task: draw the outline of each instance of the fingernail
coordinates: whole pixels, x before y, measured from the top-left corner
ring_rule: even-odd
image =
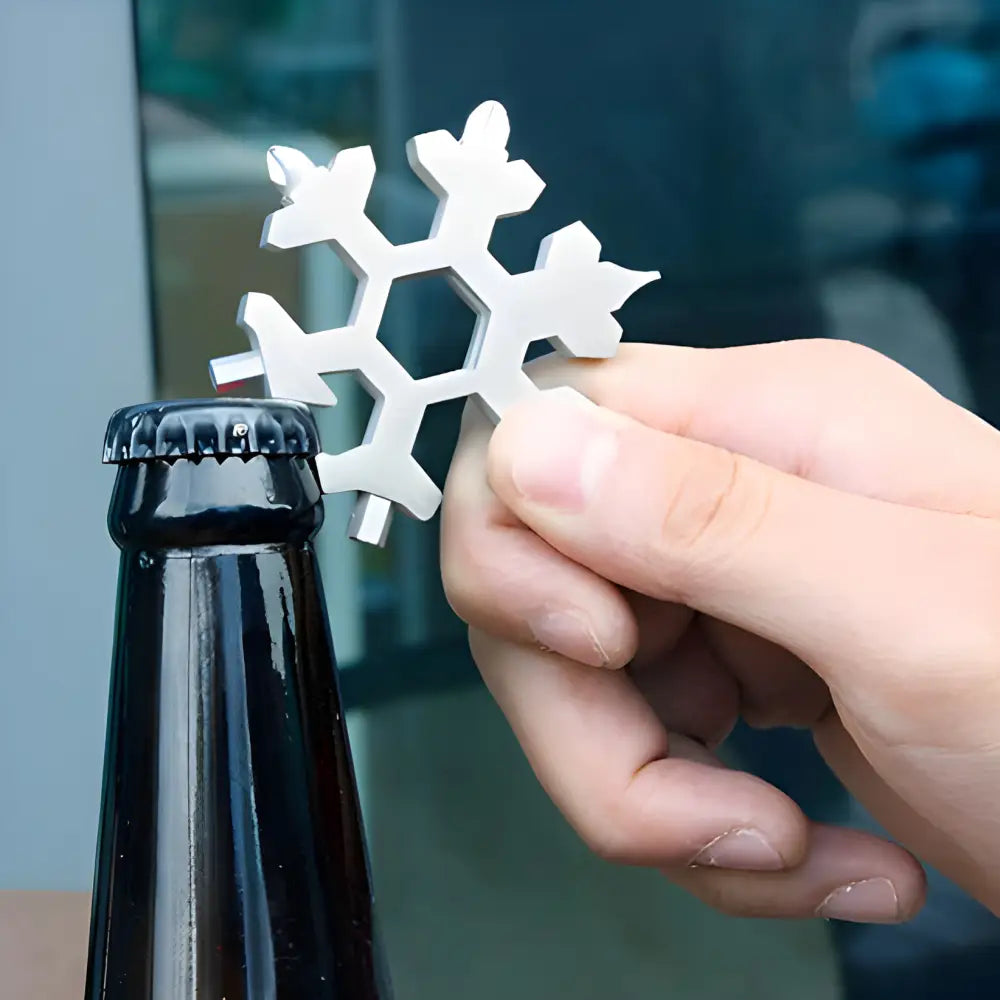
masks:
[[[786,866],[781,856],[758,830],[746,828],[733,830],[721,835],[703,848],[691,863],[691,867],[715,867],[738,870],[755,871],[774,871],[783,870]]]
[[[617,450],[617,431],[603,419],[598,409],[550,398],[537,406],[538,423],[520,444],[512,462],[511,475],[514,487],[525,499],[542,506],[571,513],[584,509],[613,461]]]
[[[883,877],[877,877],[845,885],[830,893],[816,911],[818,917],[835,920],[863,923],[896,923],[900,917],[898,896],[892,881]]]
[[[590,666],[607,667],[610,663],[610,659],[586,617],[581,613],[570,611],[545,611],[528,624],[537,643],[545,649]]]

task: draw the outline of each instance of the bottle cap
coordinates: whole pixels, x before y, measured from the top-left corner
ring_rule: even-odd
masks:
[[[241,456],[315,456],[320,450],[318,431],[309,409],[301,403],[279,400],[217,398],[148,403],[119,409],[111,418],[106,433],[103,462],[109,464],[166,459]]]

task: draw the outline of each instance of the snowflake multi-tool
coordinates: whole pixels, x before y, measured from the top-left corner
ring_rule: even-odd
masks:
[[[506,109],[496,102],[486,102],[470,114],[460,141],[445,130],[419,135],[406,144],[409,162],[416,175],[440,200],[428,239],[403,245],[392,245],[365,213],[377,167],[370,146],[342,150],[328,166],[317,166],[299,150],[275,146],[267,153],[268,174],[283,194],[282,207],[267,218],[260,245],[277,250],[327,242],[359,279],[352,311],[345,327],[305,333],[271,295],[248,293],[241,303],[238,319],[254,350],[210,362],[213,384],[220,389],[263,374],[268,395],[320,406],[336,405],[336,397],[322,375],[353,372],[376,401],[362,444],[340,454],[320,454],[315,461],[324,493],[357,491],[358,499],[349,529],[351,537],[381,546],[386,540],[393,504],[422,521],[434,516],[442,493],[411,454],[427,406],[472,395],[495,422],[511,404],[538,390],[522,368],[530,344],[544,340],[565,357],[598,359],[614,356],[623,332],[613,315],[636,290],[659,277],[657,272],[640,273],[600,260],[600,242],[580,221],[556,232],[542,241],[534,271],[511,275],[488,250],[495,222],[530,210],[545,184],[524,160],[510,161],[507,146],[510,130]],[[415,380],[377,337],[393,280],[440,274],[478,316],[463,368]]]

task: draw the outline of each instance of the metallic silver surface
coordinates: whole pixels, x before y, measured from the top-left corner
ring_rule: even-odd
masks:
[[[209,369],[217,389],[263,374],[269,394],[318,406],[335,406],[337,398],[321,376],[353,372],[377,401],[362,444],[342,454],[319,454],[317,464],[324,493],[357,491],[359,496],[349,530],[351,537],[377,545],[385,544],[393,505],[419,520],[430,519],[440,506],[441,492],[411,454],[427,406],[473,395],[495,422],[509,406],[538,390],[522,369],[529,345],[543,339],[568,358],[608,358],[615,354],[623,331],[612,315],[637,290],[660,275],[631,271],[600,259],[600,242],[580,221],[554,233],[542,241],[534,271],[512,275],[488,251],[496,220],[528,212],[545,185],[526,161],[510,161],[507,146],[510,130],[506,110],[496,102],[485,102],[470,115],[460,140],[443,130],[418,136],[406,146],[411,169],[440,200],[428,239],[408,244],[392,245],[364,212],[376,173],[371,147],[342,150],[329,166],[317,166],[299,150],[276,146],[268,152],[268,172],[283,196],[283,207],[267,218],[261,244],[275,250],[326,242],[343,258],[359,280],[351,316],[344,327],[307,334],[270,295],[248,293],[237,316],[254,350],[212,361]],[[478,317],[464,368],[414,380],[377,337],[392,281],[441,273]]]

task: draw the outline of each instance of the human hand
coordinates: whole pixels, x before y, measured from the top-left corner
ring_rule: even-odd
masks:
[[[792,800],[759,778],[725,768],[713,753],[740,715],[753,726],[811,726],[818,748],[843,782],[900,843],[1000,913],[1000,624],[1000,434],[889,360],[857,346],[832,341],[806,341],[712,351],[629,344],[607,363],[543,361],[533,373],[541,385],[570,382],[599,406],[560,390],[515,407],[494,431],[474,407],[468,411],[443,500],[442,568],[449,599],[469,628],[474,658],[544,787],[588,844],[608,860],[663,869],[672,880],[721,910],[738,915],[896,922],[913,916],[924,899],[924,873],[908,850],[863,832],[810,823]]]

